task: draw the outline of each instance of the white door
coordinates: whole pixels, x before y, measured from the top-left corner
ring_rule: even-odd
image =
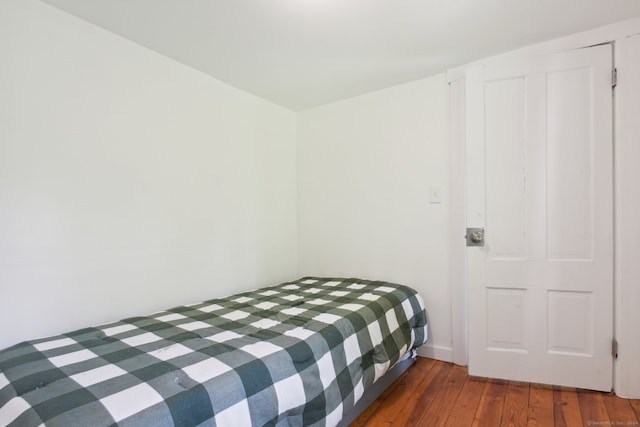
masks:
[[[467,226],[485,228],[485,247],[467,247],[469,296],[469,373],[473,375],[602,390],[612,390],[613,285],[612,80],[612,46],[604,45],[541,57],[479,66],[470,70],[467,76]]]

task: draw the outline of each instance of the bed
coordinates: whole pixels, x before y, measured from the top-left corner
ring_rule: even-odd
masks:
[[[17,426],[199,426],[334,426],[351,419],[365,400],[362,396],[377,384],[387,382],[390,369],[402,365],[427,338],[426,315],[422,299],[413,289],[401,285],[369,280],[306,277],[298,280],[152,314],[19,344],[0,351],[0,425]]]

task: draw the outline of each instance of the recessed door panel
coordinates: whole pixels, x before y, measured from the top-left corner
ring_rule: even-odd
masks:
[[[514,351],[527,352],[525,328],[525,318],[526,290],[522,289],[487,288],[487,348],[491,350]]]
[[[548,306],[548,319],[547,323],[548,343],[548,351],[553,353],[569,355],[588,356],[593,356],[593,294],[589,292],[549,291],[547,300]]]
[[[485,101],[486,127],[486,151],[485,155],[486,169],[492,173],[486,175],[487,185],[486,197],[487,203],[486,228],[492,235],[492,243],[489,249],[489,258],[524,258],[524,232],[525,205],[523,188],[525,184],[524,169],[525,165],[524,152],[525,130],[524,126],[525,108],[525,82],[523,77],[488,82],[485,87],[486,95]]]
[[[591,258],[591,242],[593,230],[593,187],[592,176],[593,152],[592,111],[593,99],[592,68],[587,67],[546,73],[546,107],[547,187],[547,259],[574,259],[585,260]]]

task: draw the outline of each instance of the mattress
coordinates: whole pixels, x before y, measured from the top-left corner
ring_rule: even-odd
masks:
[[[142,317],[133,317],[110,324],[82,329],[61,335],[22,343],[0,351],[0,425],[19,426],[176,426],[335,426],[355,404],[367,389],[410,350],[425,343],[427,338],[426,317],[423,301],[414,289],[401,285],[369,280],[306,277],[295,281],[180,307]]]

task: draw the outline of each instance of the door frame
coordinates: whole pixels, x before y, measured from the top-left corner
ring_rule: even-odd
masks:
[[[449,96],[449,203],[450,207],[449,222],[449,272],[451,291],[452,362],[464,366],[468,365],[467,292],[467,253],[464,232],[467,226],[466,221],[466,104],[465,77],[463,73],[447,76]]]

